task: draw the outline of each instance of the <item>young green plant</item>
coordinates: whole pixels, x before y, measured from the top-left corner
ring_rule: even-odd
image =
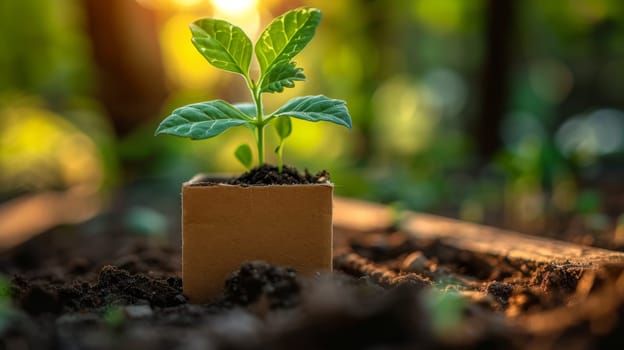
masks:
[[[278,167],[281,173],[283,165],[284,140],[291,134],[292,128],[291,117],[312,122],[326,121],[351,128],[352,122],[345,101],[329,98],[322,95],[298,97],[294,98],[281,107],[269,114],[264,114],[262,97],[264,93],[281,93],[286,88],[293,88],[296,81],[302,81],[306,79],[302,68],[297,67],[293,59],[312,39],[321,19],[321,11],[314,8],[299,8],[288,12],[274,19],[264,30],[254,46],[242,29],[224,20],[208,18],[200,19],[191,24],[192,42],[197,49],[214,67],[241,75],[244,79],[251,95],[252,103],[231,104],[222,100],[216,100],[191,104],[174,110],[171,115],[164,119],[156,130],[156,134],[168,134],[197,140],[215,137],[232,127],[245,126],[253,132],[256,143],[258,165],[265,163],[265,127],[273,122],[280,143],[275,149],[278,159]],[[252,150],[249,145],[243,144],[236,149],[235,156],[246,167],[250,168],[253,162]],[[254,51],[260,70],[257,79],[252,78],[250,72],[252,53]]]

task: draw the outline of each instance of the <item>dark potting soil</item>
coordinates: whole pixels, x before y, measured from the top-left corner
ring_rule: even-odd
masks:
[[[546,264],[537,266],[459,250],[437,241],[416,241],[400,232],[392,230],[365,233],[336,229],[335,272],[304,278],[291,269],[256,261],[245,263],[226,280],[222,297],[207,305],[190,305],[182,292],[182,281],[178,275],[180,252],[166,244],[139,239],[109,241],[107,247],[92,237],[57,246],[48,239],[38,239],[0,258],[0,271],[10,277],[10,300],[0,300],[0,349],[24,348],[41,349],[182,349],[199,348],[222,349],[478,349],[482,348],[527,349],[597,349],[624,342],[624,267],[616,265],[597,270],[583,270],[579,266]],[[80,252],[81,257],[67,252]]]
[[[281,173],[276,165],[263,164],[263,165],[255,167],[239,176],[234,178],[216,179],[212,179],[207,177],[194,179],[193,185],[206,185],[218,183],[224,183],[234,185],[248,186],[255,185],[290,185],[313,184],[326,183],[330,181],[330,175],[327,171],[323,170],[315,174],[311,174],[307,169],[301,174],[296,168],[284,165]]]

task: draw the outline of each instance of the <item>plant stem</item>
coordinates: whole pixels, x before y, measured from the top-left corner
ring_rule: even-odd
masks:
[[[264,127],[266,124],[264,117],[262,101],[262,95],[258,86],[259,85],[255,85],[253,89],[253,96],[256,107],[257,131],[257,138],[258,166],[262,165],[264,162]]]
[[[262,100],[262,92],[260,91],[261,81],[257,84],[248,76],[250,75],[245,75],[244,77],[248,87],[249,87],[256,109],[256,120],[255,124],[256,128],[256,138],[258,157],[258,166],[262,165],[264,162],[264,128],[268,121],[264,119],[263,107]]]
[[[258,160],[259,164],[257,165],[262,165],[264,162],[264,124],[260,124],[258,125],[257,126],[257,142]]]

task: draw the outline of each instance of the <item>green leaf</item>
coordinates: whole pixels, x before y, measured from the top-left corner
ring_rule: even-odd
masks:
[[[234,106],[235,107],[250,118],[252,119],[256,118],[256,107],[253,103],[245,102],[243,103],[235,103]]]
[[[238,103],[234,104],[234,108],[235,107],[250,118],[251,119],[255,119],[256,117],[256,108],[255,104],[246,102],[242,103]],[[245,125],[247,128],[253,132],[255,132],[256,127],[255,125],[250,123]]]
[[[192,34],[192,42],[199,52],[214,66],[220,69],[241,74],[245,76],[248,75],[252,52],[252,43],[242,29],[223,20],[205,18],[193,22],[190,26]]]
[[[304,68],[297,68],[295,62],[282,61],[277,63],[267,74],[262,81],[261,91],[271,93],[278,92],[282,92],[285,87],[291,88],[295,86],[295,81],[305,81],[306,77],[302,72]]]
[[[321,121],[326,121],[338,124],[350,128],[352,127],[352,122],[345,101],[334,99],[321,95],[311,96],[298,97],[291,100],[274,112],[271,117],[281,117],[286,116],[314,122]]]
[[[236,158],[240,161],[242,165],[249,169],[250,167],[251,169],[252,161],[252,151],[249,145],[245,144],[240,144],[237,148],[234,153]]]
[[[288,12],[274,19],[261,34],[256,44],[255,49],[256,56],[258,60],[262,74],[262,81],[266,77],[272,76],[271,70],[278,66],[278,63],[285,62],[290,62],[309,42],[313,38],[315,31],[321,20],[321,14],[320,10],[313,8],[299,8]]]
[[[281,140],[283,140],[287,138],[291,134],[292,130],[292,123],[290,118],[288,117],[281,117],[276,119],[274,126],[277,133]]]
[[[163,134],[167,134],[194,139],[204,139],[213,137],[219,135],[229,128],[242,125],[249,125],[251,119],[245,114],[226,102],[221,100],[212,101],[188,105],[174,110],[171,115],[164,119],[156,130],[156,135]]]

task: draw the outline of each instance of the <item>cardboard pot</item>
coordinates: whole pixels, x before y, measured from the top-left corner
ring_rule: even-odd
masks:
[[[332,267],[332,203],[333,187],[331,183],[300,185],[241,186],[222,184],[201,184],[192,180],[182,185],[182,263],[183,291],[192,303],[206,303],[222,292],[227,275],[238,268],[243,261],[264,260],[273,264],[293,267],[300,273],[309,275],[319,271],[329,271]]]

